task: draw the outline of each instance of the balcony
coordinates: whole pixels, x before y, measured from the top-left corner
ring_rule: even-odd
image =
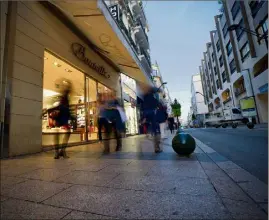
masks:
[[[133,32],[136,38],[136,41],[140,43],[138,44],[146,50],[150,48],[149,47],[148,37],[145,31],[145,30],[142,25],[140,19],[137,19],[136,24],[137,25],[133,28]]]
[[[133,40],[131,36],[131,34],[126,27],[121,19],[120,19],[118,23],[120,27],[126,36],[127,40],[128,38],[129,43],[136,53],[137,54],[139,54],[138,48]]]
[[[141,22],[143,27],[146,27],[147,25],[147,21],[144,11],[142,2],[135,1],[131,1],[130,4],[131,11],[132,11],[135,18],[138,19],[136,18],[141,18]]]
[[[150,77],[151,75],[150,73],[152,72],[151,63],[150,57],[141,47],[140,50],[141,54],[139,55],[139,59],[140,59],[143,66],[149,75]]]
[[[231,97],[227,98],[227,99],[223,101],[223,104],[225,104],[231,101]]]

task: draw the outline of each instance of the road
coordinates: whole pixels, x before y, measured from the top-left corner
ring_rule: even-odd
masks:
[[[186,129],[185,131],[189,133],[213,149],[227,158],[252,174],[268,185],[268,128],[259,128],[251,130],[244,127],[238,127],[237,129],[227,128],[208,128]]]

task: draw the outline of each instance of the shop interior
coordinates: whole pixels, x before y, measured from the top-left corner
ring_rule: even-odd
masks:
[[[84,73],[75,68],[47,51],[44,52],[44,65],[43,88],[43,112],[49,111],[45,114],[43,114],[42,123],[42,146],[53,146],[55,134],[69,132],[65,127],[56,127],[53,122],[52,118],[50,116],[50,109],[57,105],[61,94],[61,87],[65,81],[71,82],[72,88],[69,99],[70,109],[71,114],[76,119],[68,121],[71,129],[71,133],[69,143],[74,143],[97,139],[98,129],[97,125],[98,111],[97,97],[111,95],[112,91],[103,85],[90,78],[85,77]]]

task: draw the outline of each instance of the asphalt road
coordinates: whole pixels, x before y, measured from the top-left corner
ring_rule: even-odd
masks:
[[[249,172],[258,178],[262,181],[268,184],[268,129],[264,128],[259,128],[251,130],[247,128],[243,127],[239,127],[235,129],[229,128],[208,128],[188,129],[184,130],[189,133],[193,136],[209,146],[219,153]]]

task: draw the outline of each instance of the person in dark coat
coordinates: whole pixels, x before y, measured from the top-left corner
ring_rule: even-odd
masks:
[[[172,135],[174,133],[174,129],[175,125],[174,117],[169,117],[168,120],[168,125],[171,132]]]
[[[160,135],[158,127],[158,123],[156,120],[156,112],[159,104],[156,98],[155,97],[157,90],[156,88],[150,88],[148,92],[144,95],[144,101],[142,107],[144,113],[144,117],[149,124],[149,131],[153,134],[154,140],[154,145],[155,153],[159,153],[163,151],[160,148]]]

